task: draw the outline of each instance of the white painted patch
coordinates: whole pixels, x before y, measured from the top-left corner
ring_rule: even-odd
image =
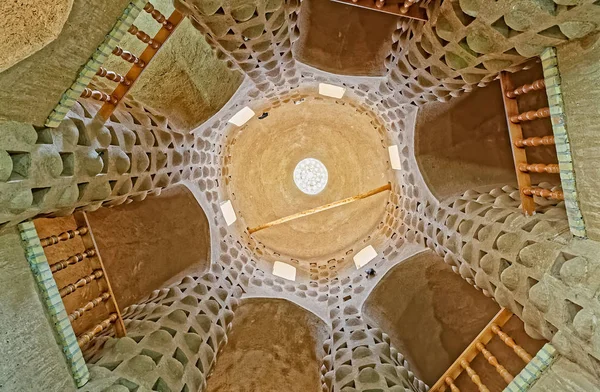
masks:
[[[283,278],[288,280],[295,281],[296,277],[296,268],[288,264],[279,261],[275,261],[273,267],[273,272],[272,270],[273,275]]]
[[[243,125],[253,117],[255,116],[255,112],[248,107],[244,107],[244,108],[237,112],[228,122],[233,124],[237,126],[241,126]]]
[[[222,203],[221,203],[220,207],[227,225],[229,226],[234,223],[237,219],[237,217],[233,208],[232,204],[230,200],[228,200]]]
[[[377,257],[377,251],[372,247],[374,246],[369,245],[357,253],[353,258],[356,268],[359,269],[367,264],[372,260]]]
[[[319,83],[319,94],[335,98],[342,98],[346,90],[345,88],[332,85],[331,84]]]
[[[388,147],[388,151],[390,160],[390,162],[392,169],[399,170],[401,169],[401,165],[398,146],[397,145],[393,145]]]

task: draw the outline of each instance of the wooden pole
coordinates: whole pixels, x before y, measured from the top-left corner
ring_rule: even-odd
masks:
[[[367,198],[374,195],[391,189],[391,182],[385,185],[372,190],[365,193],[337,201],[304,211],[281,218],[256,227],[247,229],[250,235],[258,231],[293,220],[327,210],[351,203],[358,200]]]

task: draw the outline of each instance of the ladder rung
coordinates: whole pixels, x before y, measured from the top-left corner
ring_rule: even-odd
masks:
[[[535,147],[543,145],[554,145],[555,141],[554,136],[546,136],[542,137],[534,137],[522,139],[519,139],[514,142],[514,145],[518,147]]]
[[[515,89],[510,91],[505,92],[508,98],[514,98],[517,96],[526,94],[532,91],[541,90],[545,88],[545,83],[544,79],[539,79],[541,80],[537,80],[530,84],[526,84]]]
[[[550,117],[550,108],[546,107],[536,110],[538,111],[530,111],[511,116],[509,120],[513,123],[518,123],[526,121],[531,121],[537,119],[545,118]]]
[[[558,174],[560,171],[558,164],[545,164],[537,163],[531,164],[521,163],[518,167],[521,172],[549,173],[554,174]]]
[[[66,296],[72,293],[78,289],[85,286],[95,280],[103,277],[104,275],[102,270],[94,270],[93,273],[78,280],[77,282],[69,284],[59,290],[59,295],[60,293],[61,298]]]
[[[95,326],[91,329],[81,335],[77,338],[78,344],[81,347],[85,346],[89,342],[100,333],[107,329],[107,328],[118,320],[118,315],[115,313],[111,313],[108,318],[104,320],[100,323]]]
[[[531,196],[536,196],[553,199],[558,200],[564,200],[564,194],[562,190],[552,191],[547,189],[536,187],[526,187],[521,190],[524,195]]]

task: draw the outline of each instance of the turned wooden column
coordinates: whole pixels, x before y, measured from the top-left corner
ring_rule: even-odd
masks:
[[[42,247],[47,247],[58,243],[62,241],[66,241],[75,237],[76,236],[85,235],[88,231],[87,227],[79,227],[75,230],[69,230],[61,233],[57,235],[53,235],[40,240]]]
[[[539,79],[541,80],[537,80],[530,84],[526,84],[515,89],[506,92],[506,96],[509,98],[514,98],[517,96],[526,94],[533,91],[542,90],[545,88],[545,83],[544,79]]]
[[[172,23],[167,20],[167,19],[160,11],[156,10],[152,4],[148,2],[144,8],[144,11],[150,14],[154,20],[158,21],[157,22],[162,24],[167,30],[171,30],[174,28],[173,27]]]
[[[516,344],[512,338],[507,334],[501,330],[499,326],[494,323],[491,327],[492,331],[510,348],[527,364],[532,360],[532,356],[524,349],[520,346]]]
[[[517,115],[510,116],[510,122],[516,123],[535,120],[538,119],[550,117],[550,109],[547,107],[532,111],[525,112]]]
[[[514,145],[521,148],[524,147],[537,147],[543,145],[554,145],[555,141],[554,136],[546,136],[542,137],[533,137],[522,139],[515,140]]]
[[[133,35],[137,38],[144,43],[148,44],[150,46],[155,49],[158,49],[160,46],[160,44],[152,39],[148,34],[143,31],[139,30],[140,29],[136,26],[132,24],[128,30],[129,33]]]
[[[100,67],[96,74],[96,75],[107,78],[109,80],[124,84],[128,86],[132,83],[122,75],[119,74],[115,72],[111,71],[108,70],[103,67]]]
[[[81,98],[91,98],[100,101],[114,104],[118,103],[116,99],[110,95],[100,91],[91,89],[86,87],[83,91],[81,95]]]
[[[123,50],[120,46],[116,46],[112,52],[113,55],[119,56],[126,61],[133,64],[137,65],[142,68],[145,66],[145,62],[134,55],[128,51]]]

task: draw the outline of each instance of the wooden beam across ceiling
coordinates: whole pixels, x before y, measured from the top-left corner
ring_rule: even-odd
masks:
[[[426,11],[417,4],[419,0],[342,0],[330,0],[332,1],[362,8],[394,15],[407,18],[425,21],[427,21]]]

